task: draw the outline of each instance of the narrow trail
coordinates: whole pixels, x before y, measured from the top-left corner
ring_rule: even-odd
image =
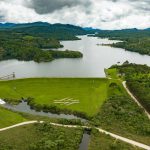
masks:
[[[101,133],[107,134],[108,135],[114,138],[122,141],[135,146],[142,148],[146,150],[150,150],[150,146],[137,142],[121,136],[114,134],[110,132],[108,132],[100,128],[94,128],[96,129]],[[0,129],[0,132],[4,131],[17,127],[31,124],[38,123],[44,123],[44,121],[35,121],[37,120],[33,121],[24,122],[14,125],[4,128]],[[50,123],[51,125],[56,126],[70,128],[76,128],[80,127],[82,128],[89,129],[91,128],[87,126],[71,125],[66,125],[54,123]]]
[[[140,107],[144,110],[145,113],[148,117],[150,120],[150,115],[146,109],[141,105],[135,96],[131,93],[126,84],[126,81],[123,81],[122,83],[124,88],[125,88],[127,92],[131,97],[138,105]]]
[[[127,86],[126,81],[123,81],[122,84],[125,89],[130,96],[138,105],[138,106],[142,108],[149,119],[150,119],[150,115],[148,111],[143,107],[137,99],[130,91]],[[109,80],[114,79],[110,77],[107,77]],[[116,80],[121,81],[120,79],[116,79]]]
[[[2,128],[1,127],[0,132],[11,129],[17,127],[25,125],[37,123],[39,121],[26,121],[28,122],[24,122],[13,125],[8,127]]]

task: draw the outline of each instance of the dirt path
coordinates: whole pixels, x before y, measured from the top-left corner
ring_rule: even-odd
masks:
[[[98,132],[104,133],[112,137],[127,143],[138,147],[142,148],[146,150],[150,150],[150,146],[137,142],[124,137],[111,133],[99,128],[96,128],[100,131]]]
[[[39,121],[26,121],[28,122],[24,122],[17,124],[7,127],[0,129],[0,132],[3,131],[17,127],[25,125],[37,123]]]
[[[135,146],[142,148],[146,150],[150,150],[150,146],[137,142],[121,136],[114,134],[110,132],[108,132],[100,128],[95,128],[100,132],[106,134],[114,138],[122,141]],[[30,121],[21,123],[15,125],[0,129],[0,132],[10,129],[21,126],[30,124],[39,123],[44,123],[44,121],[39,121],[41,122],[35,121]],[[79,128],[77,127],[88,128],[88,129],[91,127],[86,126],[70,125],[66,125],[54,123],[49,123],[52,125],[61,127],[72,128]]]
[[[131,93],[126,84],[126,81],[123,81],[122,83],[127,92],[131,97],[138,105],[140,107],[144,110],[145,113],[148,117],[150,120],[150,115],[147,111],[139,102],[133,94]]]

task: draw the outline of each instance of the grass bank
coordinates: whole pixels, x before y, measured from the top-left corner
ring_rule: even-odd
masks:
[[[28,119],[26,119],[19,114],[8,110],[4,108],[0,107],[0,128],[1,128],[13,125],[19,123],[26,121]]]

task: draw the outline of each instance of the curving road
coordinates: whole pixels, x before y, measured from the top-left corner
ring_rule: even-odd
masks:
[[[140,107],[144,110],[145,113],[148,117],[150,120],[150,115],[147,111],[139,102],[135,96],[131,93],[126,84],[126,81],[123,81],[122,83],[127,92],[131,97],[138,105]]]
[[[112,137],[127,143],[138,147],[142,148],[146,150],[150,150],[150,146],[137,142],[121,136],[114,134],[110,132],[108,132],[100,128],[95,128],[100,132],[106,134]],[[30,124],[39,123],[44,123],[44,121],[39,121],[41,122],[34,120],[36,121],[32,121],[24,122],[14,125],[4,128],[0,129],[0,132],[11,129],[17,127]],[[49,123],[52,125],[61,127],[74,128],[83,127],[81,128],[86,128],[90,129],[90,127],[86,126],[70,125],[66,125],[54,123]]]

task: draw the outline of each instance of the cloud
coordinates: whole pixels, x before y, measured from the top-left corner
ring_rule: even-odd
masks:
[[[0,21],[13,22],[21,23],[24,22],[28,22],[43,21],[51,23],[66,23],[78,25],[83,26],[89,26],[104,29],[111,29],[134,28],[145,28],[150,27],[150,0],[141,0],[143,1],[137,0],[10,0],[0,0]]]
[[[34,9],[37,13],[42,14],[52,13],[53,12],[61,9],[65,7],[72,7],[80,5],[84,5],[84,7],[88,7],[89,4],[90,6],[90,1],[88,0],[33,0],[29,2],[28,5],[30,7]]]

